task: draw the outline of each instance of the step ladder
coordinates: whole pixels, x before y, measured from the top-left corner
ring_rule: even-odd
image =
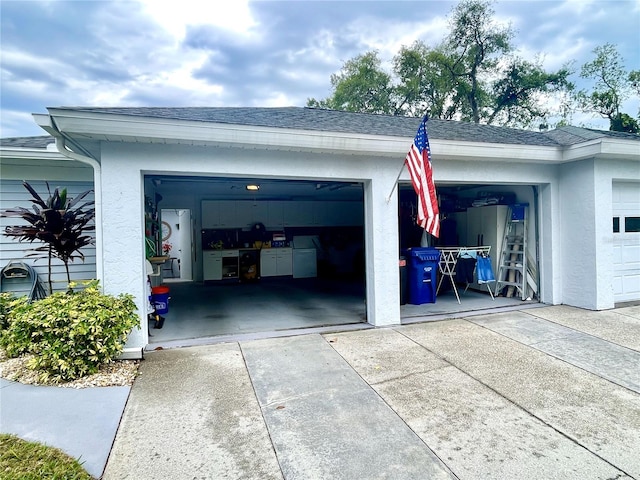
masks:
[[[507,210],[505,229],[495,290],[496,297],[506,288],[505,297],[513,297],[514,293],[518,292],[522,300],[528,299],[527,290],[527,284],[533,283],[533,291],[538,291],[528,267],[527,240],[527,223],[528,203],[512,204]]]

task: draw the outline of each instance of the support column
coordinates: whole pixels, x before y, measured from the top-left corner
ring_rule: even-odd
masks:
[[[366,284],[367,322],[376,326],[395,325],[400,324],[400,314],[398,232],[398,208],[397,193],[393,194],[388,204],[386,199],[393,186],[394,179],[393,172],[390,177],[377,176],[365,185],[365,235],[366,257]]]

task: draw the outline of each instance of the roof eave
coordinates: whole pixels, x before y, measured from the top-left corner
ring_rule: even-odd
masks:
[[[406,137],[371,135],[324,131],[303,130],[196,121],[134,116],[51,108],[46,123],[43,118],[36,119],[43,129],[56,129],[79,142],[111,142],[177,144],[204,146],[218,146],[323,152],[337,154],[398,157],[405,155],[413,139]],[[486,160],[509,162],[562,163],[593,155],[582,150],[583,145],[594,143],[588,142],[570,148],[571,154],[567,155],[567,149],[560,146],[547,146],[476,142],[430,139],[432,156],[456,160]]]

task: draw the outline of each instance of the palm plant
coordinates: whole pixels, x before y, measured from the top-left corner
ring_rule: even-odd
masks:
[[[32,210],[20,207],[0,211],[0,217],[20,217],[27,225],[6,226],[4,236],[17,238],[19,242],[26,241],[30,242],[39,241],[44,244],[34,248],[28,257],[48,258],[49,292],[53,293],[52,278],[52,259],[57,258],[64,263],[68,282],[70,283],[69,262],[77,258],[84,260],[84,255],[80,249],[94,243],[94,238],[84,233],[95,230],[95,225],[91,224],[95,216],[94,201],[80,203],[92,190],[85,191],[74,198],[67,197],[67,188],[60,190],[56,188],[52,193],[47,181],[48,198],[44,201],[29,183],[24,180],[23,185],[31,194]]]

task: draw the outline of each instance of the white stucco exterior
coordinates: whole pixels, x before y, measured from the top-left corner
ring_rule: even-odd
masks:
[[[85,146],[75,153],[93,157],[100,164],[101,216],[100,248],[103,254],[103,284],[108,294],[126,292],[134,295],[140,311],[144,311],[145,286],[144,251],[144,216],[145,176],[150,174],[321,180],[360,182],[364,184],[367,322],[377,326],[400,324],[399,283],[397,272],[398,242],[398,203],[395,194],[388,200],[412,138],[298,130],[132,117],[50,109],[50,115],[36,116],[39,124],[53,135],[73,140],[69,147]],[[533,207],[535,230],[533,242],[537,242],[539,274],[539,300],[549,304],[565,304],[591,309],[605,309],[614,307],[611,220],[612,185],[615,180],[640,182],[640,141],[604,138],[586,141],[570,147],[504,144],[431,139],[435,184],[483,183],[516,187]],[[196,229],[200,226],[199,207],[202,198],[180,194],[180,198],[166,197],[162,206],[189,208],[194,212]],[[147,322],[142,322],[142,330],[131,332],[129,347],[144,347],[148,342]],[[405,169],[399,181],[410,182]],[[195,264],[194,278],[201,274]]]

